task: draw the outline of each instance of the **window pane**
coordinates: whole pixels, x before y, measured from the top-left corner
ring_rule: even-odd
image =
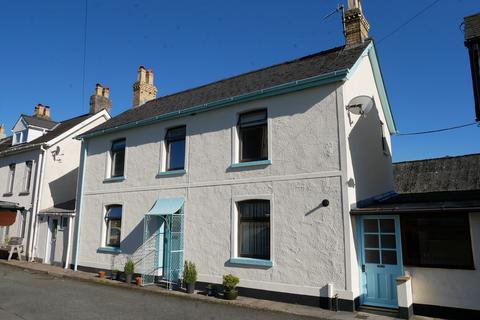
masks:
[[[379,248],[379,240],[378,235],[373,235],[367,234],[363,237],[365,237],[365,248]]]
[[[395,233],[395,220],[393,219],[380,219],[380,229],[382,233]]]
[[[402,240],[405,265],[410,265],[430,267],[435,267],[464,268],[469,269],[473,268],[473,259],[470,234],[470,230],[468,214],[449,214],[433,213],[435,214],[413,215],[405,215],[401,217],[402,228]]]
[[[270,259],[270,202],[267,200],[251,200],[238,203],[239,217],[239,228],[238,232],[239,236],[239,255],[242,257],[246,257],[262,259]]]
[[[241,148],[240,161],[243,162],[247,161],[264,160],[268,159],[267,144],[267,125],[261,125],[245,128],[240,128],[240,140]]]
[[[112,172],[111,176],[114,177],[118,177],[123,176],[124,172],[124,171],[125,149],[119,149],[121,150],[114,151],[112,155]]]
[[[245,113],[240,115],[239,120],[239,126],[243,128],[244,127],[250,126],[254,125],[265,124],[267,119],[267,110],[262,110],[260,111],[251,112]]]
[[[121,246],[120,245],[121,225],[121,220],[110,220],[109,223],[109,233],[107,241],[107,245],[117,247]]]
[[[184,126],[180,127],[174,128],[168,130],[166,135],[165,140],[168,141],[184,140],[186,135],[186,127]]]
[[[169,156],[167,170],[177,170],[184,169],[185,151],[185,140],[180,140],[173,142],[169,143],[168,150],[168,158]]]
[[[372,263],[379,264],[380,262],[379,250],[365,250],[365,262],[368,263]]]
[[[396,249],[396,240],[395,235],[381,235],[381,244],[382,248]]]
[[[378,232],[378,224],[377,219],[365,219],[364,222],[364,231],[367,232]]]
[[[397,264],[397,260],[396,251],[394,250],[382,250],[382,264],[388,264],[395,265]]]
[[[110,219],[121,219],[122,217],[122,207],[120,206],[110,206],[107,210],[107,212],[106,217]]]

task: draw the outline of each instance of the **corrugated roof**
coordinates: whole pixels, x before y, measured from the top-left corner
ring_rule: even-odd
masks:
[[[86,133],[86,135],[95,132],[113,128],[138,121],[173,112],[183,110],[197,106],[273,87],[292,82],[351,68],[359,58],[371,41],[367,41],[362,44],[353,46],[343,46],[258,70],[246,73],[202,86],[152,100],[137,108],[132,108],[111,119]]]
[[[412,193],[431,192],[448,191],[471,190],[480,190],[480,154],[471,154],[469,155],[412,161],[401,162],[393,164],[395,191],[399,193]]]

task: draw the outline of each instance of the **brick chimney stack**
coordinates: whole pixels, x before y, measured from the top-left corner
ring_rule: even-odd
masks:
[[[346,45],[358,44],[363,43],[368,37],[368,33],[370,29],[370,25],[364,16],[361,3],[361,0],[348,0],[348,9],[345,13],[344,17],[345,29]]]
[[[137,81],[133,85],[133,90],[134,94],[133,99],[133,106],[134,108],[138,107],[142,105],[148,101],[155,99],[157,94],[157,89],[154,84],[154,77],[153,70],[149,69],[148,71],[144,66],[140,66],[138,70],[138,74]]]
[[[110,89],[108,87],[104,87],[100,84],[98,83],[96,84],[95,93],[90,98],[90,114],[95,114],[99,112],[104,109],[109,113],[111,112],[112,104],[112,102],[109,96]]]
[[[5,126],[4,124],[0,124],[0,139],[2,139],[6,137],[5,130]]]
[[[42,104],[37,104],[36,108],[35,106],[34,116],[40,118],[46,119],[47,120],[51,120],[51,111],[49,106],[45,106]]]

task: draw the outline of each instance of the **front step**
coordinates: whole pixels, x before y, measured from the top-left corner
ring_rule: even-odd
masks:
[[[381,307],[363,305],[358,308],[358,311],[380,315],[394,318],[398,318],[398,309],[385,308]]]

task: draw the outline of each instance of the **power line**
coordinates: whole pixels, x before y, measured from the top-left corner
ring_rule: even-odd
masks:
[[[84,26],[84,32],[83,53],[83,68],[82,89],[82,110],[85,111],[85,91],[86,71],[86,58],[87,40],[87,36],[88,16],[88,0],[85,0],[85,5]]]
[[[457,126],[439,129],[427,131],[418,132],[404,133],[397,134],[396,136],[409,136],[418,135],[429,134],[434,133],[447,131],[457,129],[466,127],[474,125],[477,125],[477,122],[472,122],[474,123],[470,123]]]
[[[382,42],[406,26],[418,17],[427,11],[439,2],[441,1],[439,0],[435,0],[417,13],[409,19],[400,25],[392,31],[380,39],[377,43],[378,44]]]

